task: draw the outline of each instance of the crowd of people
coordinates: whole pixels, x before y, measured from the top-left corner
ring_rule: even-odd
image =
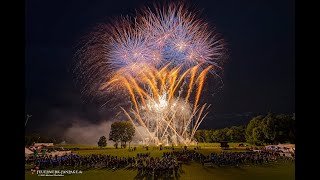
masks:
[[[182,170],[181,166],[182,164],[177,161],[175,157],[176,156],[169,156],[155,157],[150,157],[150,153],[145,153],[147,154],[138,154],[137,164],[137,168],[138,172],[137,176],[139,179],[143,179],[144,177],[147,179],[154,177],[154,179],[164,179],[177,178],[181,175],[179,175]]]
[[[31,164],[40,169],[49,169],[58,167],[63,169],[68,167],[76,169],[95,168],[102,168],[115,170],[120,168],[137,169],[138,173],[136,177],[140,179],[152,177],[156,179],[163,179],[178,178],[180,173],[182,172],[182,165],[191,162],[197,162],[205,166],[209,164],[219,167],[224,166],[237,167],[246,164],[261,164],[276,160],[280,158],[294,160],[294,158],[289,158],[285,156],[282,156],[278,153],[265,151],[259,152],[250,151],[252,152],[227,152],[215,153],[213,152],[208,155],[204,155],[198,151],[192,150],[184,150],[174,151],[167,152],[163,152],[161,157],[151,157],[150,152],[144,153],[139,153],[134,157],[121,157],[101,154],[81,155],[72,154],[60,156],[42,155],[44,156],[33,156],[26,158],[26,164]]]
[[[105,168],[114,170],[122,168],[137,169],[138,172],[137,177],[142,178],[147,177],[151,177],[163,179],[163,178],[167,179],[171,177],[178,177],[181,170],[181,163],[179,163],[173,155],[169,156],[155,157],[157,158],[151,157],[149,152],[147,153],[138,153],[136,157],[120,157],[108,155],[96,154],[80,156],[75,154],[65,155],[60,157],[58,156],[32,156],[26,159],[26,164],[31,164],[40,169],[49,169],[58,167],[64,169],[70,167],[75,169],[92,168]]]
[[[237,167],[244,164],[251,164],[255,165],[267,163],[271,161],[274,161],[278,159],[282,159],[293,160],[292,158],[289,158],[285,156],[280,156],[280,154],[277,154],[264,151],[265,152],[231,152],[213,153],[209,154],[211,155],[201,157],[201,161],[202,165],[205,165],[205,163],[210,163],[219,167],[222,166],[230,166]]]
[[[135,163],[136,162],[135,157],[120,157],[108,155],[96,154],[80,156],[75,154],[68,154],[70,155],[56,156],[52,157],[51,155],[47,156],[46,154],[45,156],[31,157],[26,159],[26,163],[31,164],[40,168],[41,169],[46,169],[50,168],[61,167],[64,169],[65,167],[82,168],[109,168],[113,169],[127,167],[133,167]]]

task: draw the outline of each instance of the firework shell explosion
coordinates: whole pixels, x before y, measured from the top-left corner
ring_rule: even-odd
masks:
[[[77,63],[75,69],[77,81],[83,89],[81,93],[103,99],[109,95],[121,94],[122,99],[126,94],[133,106],[129,107],[121,106],[119,110],[132,122],[141,138],[147,143],[164,144],[162,143],[191,144],[195,132],[207,114],[208,104],[200,106],[199,102],[205,80],[208,74],[221,80],[220,73],[222,69],[223,61],[226,53],[224,40],[211,30],[208,23],[199,18],[199,13],[192,10],[183,3],[166,3],[162,5],[155,5],[151,8],[147,7],[137,12],[135,18],[121,17],[110,23],[100,25],[85,39],[84,43],[76,54]],[[143,131],[139,130],[142,126]]]
[[[120,89],[125,89],[130,97],[134,107],[127,109],[121,108],[127,117],[135,127],[143,126],[144,131],[139,130],[142,128],[136,128],[141,139],[147,144],[151,143],[156,144],[166,144],[170,143],[179,144],[190,144],[197,129],[207,113],[203,113],[210,107],[205,104],[200,107],[199,102],[205,79],[212,66],[208,66],[205,70],[200,70],[200,65],[195,66],[183,71],[181,67],[182,66],[168,70],[168,65],[159,70],[155,68],[141,68],[140,73],[133,78],[130,73],[126,73],[120,70],[114,77],[100,87],[100,90],[110,92]],[[191,104],[191,94],[196,94],[193,98]],[[191,93],[194,89],[195,93]]]

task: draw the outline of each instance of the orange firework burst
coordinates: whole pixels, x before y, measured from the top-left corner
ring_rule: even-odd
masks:
[[[137,10],[136,16],[131,18],[127,16],[116,18],[109,23],[99,25],[85,40],[75,56],[80,62],[76,65],[75,72],[78,72],[77,77],[84,94],[97,95],[96,89],[99,84],[103,83],[121,69],[124,69],[133,76],[139,71],[134,68],[136,65],[141,66],[141,64],[159,69],[167,65],[171,68],[179,67],[184,71],[195,66],[199,69],[204,69],[210,66],[215,68],[210,68],[209,72],[221,81],[220,74],[226,53],[225,42],[215,30],[215,28],[210,26],[207,22],[200,18],[200,13],[181,2],[176,2],[172,3],[160,3],[151,7],[147,7]]]
[[[181,2],[176,3],[165,3],[151,7],[147,7],[139,10],[134,18],[130,18],[129,16],[118,18],[110,23],[99,25],[88,37],[76,54],[78,61],[75,69],[77,79],[84,94],[88,94],[103,100],[111,94],[122,99],[129,99],[132,108],[121,106],[122,111],[129,120],[137,127],[142,127],[144,131],[137,130],[142,139],[158,144],[167,142],[190,144],[196,131],[208,112],[206,112],[211,105],[201,104],[200,100],[208,74],[215,76],[222,83],[220,75],[226,53],[225,43],[209,24],[201,18],[198,12],[193,10]]]
[[[205,104],[199,108],[198,104],[204,83],[205,78],[212,66],[208,66],[205,70],[200,70],[198,65],[184,71],[181,70],[181,67],[177,67],[170,70],[166,66],[158,71],[156,68],[141,68],[139,73],[134,79],[130,73],[124,73],[127,71],[119,70],[111,80],[102,85],[100,90],[112,91],[116,89],[125,89],[129,95],[134,107],[128,111],[123,108],[122,109],[125,114],[134,125],[143,127],[147,133],[138,132],[140,135],[143,134],[142,139],[149,139],[149,141],[158,144],[160,143],[171,142],[176,144],[181,143],[187,144],[191,143],[195,132],[204,118],[208,114],[203,114],[204,110],[209,107]],[[193,105],[186,99],[191,97],[190,96],[192,89],[195,89],[194,103]],[[187,91],[187,95],[183,96],[183,91]],[[195,81],[188,86],[187,82]],[[175,137],[169,141],[168,137]]]

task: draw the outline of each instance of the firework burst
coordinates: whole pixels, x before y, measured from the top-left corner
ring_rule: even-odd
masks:
[[[105,82],[106,74],[111,74],[119,69],[138,63],[160,68],[169,63],[171,67],[180,66],[185,69],[200,64],[203,69],[209,65],[216,67],[209,72],[217,76],[219,70],[221,70],[225,54],[225,44],[222,38],[220,38],[218,33],[214,32],[214,28],[209,26],[205,21],[201,19],[199,13],[182,3],[175,3],[165,4],[161,5],[156,5],[152,8],[143,8],[134,18],[126,17],[117,18],[110,23],[100,25],[88,36],[87,40],[76,54],[80,62],[77,67],[81,66],[83,67],[80,71],[91,82],[101,82],[99,78],[103,77]],[[135,70],[130,73],[135,73]]]
[[[82,89],[83,94],[89,95],[102,100],[109,99],[111,93],[115,97],[121,94],[121,99],[125,98],[131,102],[132,107],[121,106],[122,111],[134,125],[143,127],[146,133],[138,132],[142,138],[146,137],[155,143],[163,143],[163,137],[172,137],[171,142],[189,144],[193,138],[195,132],[206,115],[207,104],[199,105],[202,92],[208,73],[221,80],[219,74],[226,54],[224,40],[201,18],[199,13],[182,3],[164,3],[160,5],[155,5],[151,8],[147,7],[137,11],[136,17],[120,17],[107,24],[101,24],[90,34],[86,37],[76,54],[77,63],[74,70],[76,74],[77,81]]]
[[[139,29],[151,43],[149,46],[159,51],[162,56],[162,65],[169,63],[173,66],[183,65],[183,68],[187,69],[195,65],[200,64],[205,68],[206,66],[211,65],[221,68],[222,61],[225,54],[225,43],[213,29],[206,22],[199,18],[199,13],[192,10],[183,3],[170,3],[172,4],[154,5],[154,8],[146,8],[138,13],[138,27]]]
[[[201,70],[199,65],[190,68],[184,71],[181,66],[171,69],[167,65],[160,69],[152,68],[141,68],[139,75],[133,78],[131,74],[126,71],[119,70],[114,77],[100,87],[100,90],[110,92],[122,89],[126,91],[129,96],[132,103],[133,107],[128,110],[122,109],[126,115],[136,127],[141,126],[145,129],[146,133],[138,132],[143,140],[148,139],[147,143],[152,143],[159,144],[167,142],[178,144],[190,144],[195,132],[206,115],[204,112],[208,106],[205,104],[201,106],[198,104],[202,91],[205,79],[212,66],[208,66],[205,70]],[[194,90],[193,96],[190,94]],[[191,96],[193,104],[191,102]]]

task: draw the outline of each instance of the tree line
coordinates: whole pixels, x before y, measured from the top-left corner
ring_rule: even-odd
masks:
[[[221,129],[200,130],[197,130],[194,136],[194,138],[198,141],[196,142],[201,142],[212,143],[224,141],[233,142],[244,142],[246,141],[245,134],[245,126],[233,126],[229,128],[228,127]]]
[[[223,141],[234,142],[247,142],[251,144],[260,145],[267,144],[290,143],[295,143],[295,115],[283,114],[277,114],[269,113],[263,117],[262,115],[252,118],[247,125],[243,126],[236,126],[228,127],[220,129],[202,130],[197,130],[194,137],[199,142],[219,142]]]
[[[247,142],[251,144],[260,145],[267,144],[290,143],[295,143],[295,115],[283,114],[277,114],[269,113],[263,117],[262,115],[252,118],[247,125],[235,126],[219,129],[201,130],[197,130],[194,137],[197,142],[201,142],[212,143],[224,141],[233,142]],[[111,140],[115,143],[114,145],[117,149],[120,142],[120,146],[126,148],[127,142],[129,142],[129,146],[135,134],[135,129],[131,122],[127,121],[118,121],[111,124],[111,130],[109,136],[109,140]],[[62,141],[62,139],[57,137],[55,138],[51,138],[41,135],[38,133],[32,133],[25,136],[25,144],[29,146],[36,142],[47,142],[58,143]],[[104,135],[98,141],[98,147],[104,147],[107,145],[106,141],[107,139]]]

